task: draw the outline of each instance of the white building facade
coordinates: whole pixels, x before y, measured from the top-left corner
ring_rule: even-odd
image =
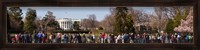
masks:
[[[61,29],[65,30],[69,30],[73,29],[73,25],[75,21],[80,22],[81,20],[80,19],[76,19],[66,18],[61,18],[56,20],[58,21],[58,22]]]

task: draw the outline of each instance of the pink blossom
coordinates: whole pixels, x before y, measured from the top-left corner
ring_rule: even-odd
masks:
[[[181,32],[193,32],[193,15],[192,17],[193,12],[192,9],[189,13],[189,14],[184,21],[184,19],[181,19],[181,24],[177,27],[174,28],[174,31]]]

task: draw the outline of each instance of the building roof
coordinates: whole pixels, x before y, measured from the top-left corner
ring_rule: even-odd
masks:
[[[56,20],[59,21],[82,21],[80,19],[76,19],[68,18],[60,18]]]

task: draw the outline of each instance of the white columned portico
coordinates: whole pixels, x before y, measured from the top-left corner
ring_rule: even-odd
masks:
[[[76,21],[80,22],[82,20],[77,19],[65,18],[61,18],[56,20],[58,21],[58,22],[61,29],[65,30],[69,30],[73,28],[73,23]]]

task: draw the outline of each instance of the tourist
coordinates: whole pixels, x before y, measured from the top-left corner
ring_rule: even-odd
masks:
[[[186,43],[189,43],[189,36],[190,35],[186,34],[186,38],[184,39],[186,39]]]
[[[32,43],[32,38],[31,34],[26,34],[28,35],[27,39],[28,37],[28,43]]]
[[[92,40],[94,44],[96,42],[95,39],[96,38],[94,34],[92,34]]]
[[[165,33],[164,37],[165,35],[165,43],[169,43],[170,42],[169,39],[170,39],[168,33]]]
[[[82,37],[84,37],[82,39],[84,40],[81,42],[86,43],[88,39],[85,34],[84,32]]]
[[[134,34],[132,33],[128,33],[130,34],[129,37],[130,41],[129,39],[129,43],[134,43],[135,37],[134,39]]]
[[[57,33],[56,38],[57,40],[56,41],[57,43],[61,43],[61,33]]]
[[[101,34],[100,38],[101,36],[101,43],[104,43],[105,41],[105,33],[101,33],[100,36]]]
[[[15,43],[15,38],[14,37],[12,38],[11,39],[12,42],[10,43]]]
[[[19,34],[15,34],[15,38],[17,43],[19,43]]]
[[[77,41],[77,34],[73,34],[72,37],[73,35],[73,41],[72,39],[73,43],[77,43],[78,39]]]
[[[19,35],[19,43],[20,43],[24,42],[22,40],[22,34],[21,33],[17,34]]]
[[[186,37],[185,33],[182,33],[181,36],[182,36],[181,41],[183,43],[187,42],[186,41]]]
[[[116,43],[120,43],[118,42],[122,39],[120,34],[119,34],[116,39],[115,42]]]
[[[41,35],[43,36],[42,39],[42,43],[46,43],[47,41],[47,35],[48,34],[44,33]]]
[[[153,40],[153,35],[151,34],[149,34],[149,43],[154,43],[152,42]]]
[[[23,43],[28,43],[28,33],[26,31],[23,35],[23,40],[24,38]]]
[[[35,32],[34,35],[34,43],[38,43],[38,38],[37,34],[39,34]]]
[[[189,40],[191,44],[193,42],[193,38],[194,38],[193,34],[190,34],[189,39],[191,40]]]
[[[125,34],[123,32],[121,35],[121,43],[124,43]]]
[[[146,43],[146,33],[144,33],[143,32],[142,37],[141,43]]]
[[[160,41],[159,38],[159,34],[153,34],[152,37],[152,43],[158,43]]]
[[[107,34],[106,33],[104,37],[103,41],[104,39],[103,43],[107,43],[108,42],[107,39]]]
[[[65,43],[64,40],[64,38],[65,34],[62,34],[61,37],[61,43]]]
[[[78,43],[82,43],[82,40],[80,34],[77,34],[77,39]]]
[[[193,39],[192,41],[192,35],[190,34],[188,34],[189,43],[192,43]]]
[[[93,36],[89,33],[87,37],[87,43],[91,43],[92,37]]]
[[[24,38],[24,31],[21,35],[21,43],[24,43],[25,39]]]
[[[171,34],[170,43],[175,43],[175,37],[176,36],[172,35]]]
[[[181,43],[181,35],[182,34],[178,33],[177,38],[177,43]]]
[[[126,33],[124,35],[124,43],[128,43],[129,41],[129,35],[130,34]]]
[[[73,43],[73,34],[69,34],[70,37],[69,42],[69,43]]]
[[[139,43],[140,39],[140,35],[138,34],[136,35],[135,36],[135,43]]]
[[[68,41],[68,35],[67,34],[63,34],[61,40],[62,38],[61,43],[67,43]]]
[[[110,42],[111,40],[111,34],[108,34],[106,35],[107,43],[112,43]]]
[[[51,32],[50,35],[48,37],[48,41],[49,43],[53,43],[52,34]]]
[[[117,39],[118,35],[115,35],[114,38],[114,43],[117,43]]]
[[[111,43],[115,43],[115,38],[114,34],[111,34],[110,37],[111,41],[110,39]]]
[[[99,44],[100,43],[101,43],[101,32],[97,39]]]
[[[73,34],[69,34],[70,37],[69,42],[69,43],[73,43],[72,39],[73,41]]]
[[[40,32],[37,34],[38,40],[39,38],[38,42],[41,43],[42,43],[42,36],[43,38],[42,32]]]
[[[157,37],[157,39],[156,43],[162,43],[162,35],[159,34],[155,37]]]
[[[143,43],[143,36],[144,38],[143,34],[139,34],[139,43]]]
[[[149,34],[146,34],[146,43],[150,43],[150,39]]]
[[[69,36],[66,34],[64,36],[64,42],[67,43],[68,43]]]

